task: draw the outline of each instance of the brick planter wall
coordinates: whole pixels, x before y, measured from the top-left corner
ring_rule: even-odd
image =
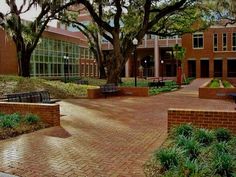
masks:
[[[134,96],[147,97],[148,95],[148,87],[119,87],[119,92],[116,94],[113,95],[122,96]],[[100,92],[100,88],[95,88],[93,89],[88,89],[88,98],[91,99],[100,98],[104,98],[104,95]]]
[[[16,113],[16,112],[24,115],[28,113],[31,113],[37,115],[41,118],[41,120],[53,126],[59,126],[60,124],[60,108],[58,104],[45,104],[33,103],[29,103],[5,102],[0,102],[0,112],[7,114]]]
[[[229,98],[228,94],[231,93],[236,93],[236,88],[213,88],[205,87],[211,82],[209,82],[205,84],[199,88],[199,98],[206,99],[225,99]]]
[[[202,128],[209,128],[209,129],[222,127],[227,128],[233,132],[235,135],[236,133],[236,111],[213,111],[201,110],[181,109],[174,109],[170,108],[172,109],[168,109],[168,132],[172,126],[181,124],[186,123],[192,123],[192,124]]]

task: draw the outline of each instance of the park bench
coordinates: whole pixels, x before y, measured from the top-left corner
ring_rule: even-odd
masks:
[[[86,85],[88,85],[88,83],[89,85],[88,80],[84,80],[80,79],[76,81],[77,84]]]
[[[235,102],[236,105],[236,93],[230,93],[228,94],[231,98],[232,97]]]
[[[55,99],[51,99],[50,97],[50,93],[47,91],[33,91],[35,92],[31,92],[17,93],[9,94],[5,95],[6,97],[6,101],[11,102],[19,102],[36,103],[55,103],[61,100]]]
[[[110,83],[110,84],[101,85],[100,88],[101,93],[105,96],[105,98],[109,95],[117,94],[119,92],[118,85],[117,87],[114,83]]]
[[[161,87],[165,86],[165,82],[163,81],[159,81],[153,80],[152,82],[148,82],[148,87]]]

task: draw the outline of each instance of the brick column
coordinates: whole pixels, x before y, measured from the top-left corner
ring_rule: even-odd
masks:
[[[128,59],[125,65],[125,77],[130,77],[129,71],[129,67],[130,63],[129,65],[130,59]]]
[[[201,74],[200,72],[201,70],[200,63],[200,59],[197,59],[196,57],[196,78],[200,78]]]
[[[154,66],[155,72],[154,73],[155,77],[159,77],[159,68],[160,64],[159,51],[158,40],[157,36],[155,36],[154,47]]]
[[[226,79],[227,77],[227,71],[228,73],[227,64],[227,58],[223,58],[223,62],[222,60],[223,64],[223,69],[222,67],[223,71],[223,79]]]
[[[209,77],[214,77],[214,60],[215,59],[211,58],[209,60]]]

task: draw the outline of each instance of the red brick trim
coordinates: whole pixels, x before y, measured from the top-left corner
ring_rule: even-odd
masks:
[[[172,126],[181,124],[186,123],[191,123],[196,126],[199,127],[212,129],[213,128],[217,128],[222,127],[227,128],[236,134],[236,111],[230,111],[202,110],[182,109],[174,109],[170,108],[172,109],[168,109],[168,132]]]
[[[29,103],[5,102],[0,102],[0,112],[8,114],[15,113],[17,113],[16,112],[24,115],[28,113],[30,113],[38,115],[42,120],[43,121],[53,126],[59,126],[60,124],[60,108],[58,104],[45,104],[33,103]]]

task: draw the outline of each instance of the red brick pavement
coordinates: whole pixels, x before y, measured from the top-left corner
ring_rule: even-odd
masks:
[[[207,80],[197,80],[188,87],[175,92],[162,94],[155,96],[143,98],[127,97],[113,97],[105,99],[89,100],[85,99],[69,100],[65,100],[61,103],[61,113],[64,115],[61,119],[61,127],[55,127],[20,136],[0,142],[0,171],[7,173],[25,177],[51,177],[55,176],[60,177],[133,177],[143,177],[143,164],[150,156],[155,149],[160,146],[167,136],[167,108],[177,108],[222,109],[234,110],[234,103],[230,101],[208,100],[202,100],[197,97],[197,88]]]

